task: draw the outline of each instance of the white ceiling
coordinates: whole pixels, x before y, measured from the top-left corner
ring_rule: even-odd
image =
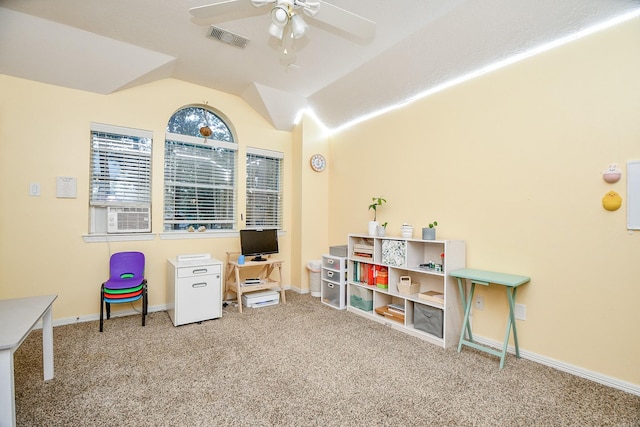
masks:
[[[291,130],[298,109],[309,106],[327,128],[337,128],[359,117],[400,102],[481,68],[628,13],[640,10],[639,0],[327,0],[332,4],[376,22],[376,32],[371,40],[362,40],[305,15],[304,19],[311,26],[304,37],[296,41],[296,55],[283,56],[278,41],[266,32],[270,23],[268,7],[254,8],[249,0],[240,11],[205,22],[192,18],[189,8],[213,3],[207,0],[0,0],[0,73],[61,86],[105,94],[164,78],[171,77],[240,96],[278,129]],[[245,49],[228,45],[208,37],[210,23],[250,39]]]

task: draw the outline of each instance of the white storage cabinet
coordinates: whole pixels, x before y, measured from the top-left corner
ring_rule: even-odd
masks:
[[[463,312],[456,279],[450,276],[448,272],[465,267],[465,242],[460,240],[427,240],[393,237],[377,237],[353,234],[348,236],[347,282],[348,286],[347,310],[372,320],[386,324],[396,329],[443,347],[458,345],[463,317]],[[412,294],[401,294],[398,285],[401,276],[409,276],[418,288]],[[429,301],[421,298],[418,294],[433,290],[445,296],[441,303]],[[388,288],[378,287],[375,275],[380,271],[387,271]],[[430,268],[423,265],[432,263],[440,265],[436,268]]]
[[[208,259],[195,259],[184,261],[177,259],[169,259],[167,263],[167,311],[175,327],[176,326],[222,317],[222,286],[221,282],[222,268],[222,261],[210,258]]]
[[[337,309],[346,309],[346,264],[347,258],[329,255],[322,255],[321,288],[321,301],[325,304]]]

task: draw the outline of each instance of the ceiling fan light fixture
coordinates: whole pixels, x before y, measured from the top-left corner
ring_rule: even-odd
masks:
[[[291,17],[291,28],[292,36],[297,39],[303,36],[308,28],[308,25],[300,15],[294,14]]]
[[[284,27],[276,25],[277,24],[272,23],[270,26],[268,31],[270,35],[279,39],[282,40],[284,32]]]
[[[287,7],[282,5],[276,5],[271,11],[271,16],[273,24],[280,27],[284,27],[288,23],[290,18],[289,11]]]

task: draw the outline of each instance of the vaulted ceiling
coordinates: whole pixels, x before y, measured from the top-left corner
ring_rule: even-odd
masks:
[[[194,18],[188,9],[220,0],[0,0],[0,73],[41,82],[103,94],[108,94],[160,79],[171,77],[240,96],[278,129],[291,130],[296,114],[302,108],[309,108],[327,128],[337,128],[366,115],[412,98],[418,94],[456,81],[465,75],[488,68],[493,64],[625,16],[637,16],[640,10],[640,1],[634,0],[327,0],[325,18],[331,4],[375,22],[375,34],[362,38],[324,21],[322,2],[316,18],[302,15],[309,29],[284,56],[281,41],[269,35],[270,7],[255,8],[249,0],[232,1],[230,11],[205,19]],[[250,40],[244,48],[224,43],[209,36],[211,24]]]

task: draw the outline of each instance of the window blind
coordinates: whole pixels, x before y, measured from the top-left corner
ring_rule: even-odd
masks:
[[[251,228],[282,228],[282,193],[283,171],[283,154],[254,148],[248,148],[246,160],[246,227]]]
[[[166,139],[165,144],[165,184],[164,217],[165,231],[176,230],[185,230],[191,226],[195,228],[203,226],[209,229],[233,229],[235,222],[235,180],[236,150],[221,146],[206,145],[183,141]],[[189,139],[187,136],[180,139]]]
[[[136,129],[123,128],[91,123],[91,153],[90,206],[151,205],[151,159],[152,133]]]

